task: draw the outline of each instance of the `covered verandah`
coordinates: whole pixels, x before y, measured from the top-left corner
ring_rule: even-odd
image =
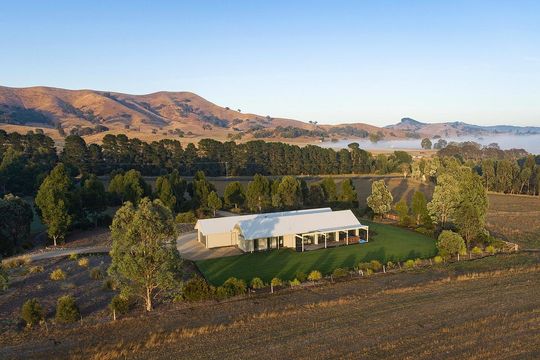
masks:
[[[369,228],[366,224],[352,227],[313,231],[308,233],[299,234],[295,234],[296,244],[296,250],[301,252],[306,251],[340,246],[345,245],[356,244],[360,242],[369,242]]]

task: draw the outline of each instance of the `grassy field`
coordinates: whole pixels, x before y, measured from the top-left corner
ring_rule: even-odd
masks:
[[[336,248],[315,250],[302,253],[289,249],[276,250],[200,261],[196,263],[199,269],[212,284],[220,285],[228,278],[232,276],[248,281],[255,277],[260,277],[265,281],[270,281],[274,276],[286,280],[292,280],[297,271],[308,272],[312,270],[318,270],[325,274],[330,273],[337,267],[352,267],[361,261],[378,260],[382,262],[429,257],[435,255],[435,240],[421,234],[393,226],[374,223],[362,220],[362,223],[366,223],[376,235],[370,237],[370,242],[367,244],[343,246]]]

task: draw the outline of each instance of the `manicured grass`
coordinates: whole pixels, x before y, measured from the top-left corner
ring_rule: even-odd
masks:
[[[261,277],[266,283],[274,277],[278,277],[285,280],[292,280],[297,271],[302,271],[307,273],[312,270],[318,270],[325,274],[331,273],[335,268],[342,267],[351,268],[359,262],[368,261],[376,259],[382,262],[430,257],[436,254],[435,240],[431,238],[418,233],[394,226],[374,223],[363,220],[361,221],[370,226],[372,233],[368,244],[358,244],[334,248],[309,251],[302,253],[289,249],[282,249],[200,261],[196,262],[197,266],[211,284],[220,285],[227,279],[233,276],[248,281],[255,277]]]

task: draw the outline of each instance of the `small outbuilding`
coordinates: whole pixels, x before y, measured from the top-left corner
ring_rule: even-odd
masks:
[[[227,246],[236,246],[244,252],[249,252],[286,247],[302,251],[368,241],[368,226],[362,225],[351,210],[333,211],[329,208],[312,209],[237,216],[198,220],[195,226],[198,241],[204,244],[206,248],[211,248]]]

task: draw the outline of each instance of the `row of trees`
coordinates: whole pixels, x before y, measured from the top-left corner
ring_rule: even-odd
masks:
[[[209,176],[232,175],[253,175],[258,173],[265,175],[332,174],[367,173],[376,172],[386,173],[396,171],[402,163],[410,163],[413,159],[406,153],[402,152],[374,157],[369,153],[359,148],[357,143],[350,144],[348,149],[337,151],[310,145],[303,147],[276,142],[252,141],[240,144],[230,141],[224,143],[210,139],[202,139],[197,146],[189,143],[184,149],[177,140],[164,140],[148,143],[135,138],[128,138],[124,135],[105,135],[102,146],[94,145],[86,146],[82,138],[73,135],[66,138],[66,143],[61,157],[64,162],[80,172],[104,173],[116,168],[135,168],[144,174],[153,175],[158,174],[165,169],[169,172],[178,168],[182,174],[191,175],[202,169]]]
[[[450,157],[442,157],[436,156],[432,158],[424,158],[414,162],[411,167],[412,169],[412,177],[425,182],[429,181],[435,183],[438,176],[446,172],[450,172],[464,166],[469,168],[482,177],[482,182],[486,190],[505,193],[536,195],[540,195],[540,156],[528,155],[527,157],[516,160],[510,159],[497,160],[493,159],[486,159],[479,161],[470,160],[464,161],[458,157],[454,156]]]
[[[482,175],[483,183],[485,187],[488,191],[492,191],[516,194],[531,194],[529,195],[539,194],[540,190],[540,164],[537,163],[538,158],[531,155],[519,161],[486,159],[476,166],[478,173]]]
[[[313,183],[308,185],[303,179],[298,179],[292,176],[286,176],[272,180],[264,176],[256,174],[254,178],[247,186],[245,190],[242,184],[238,182],[229,183],[226,188],[224,194],[224,202],[226,207],[233,208],[243,207],[253,212],[260,212],[272,210],[291,209],[297,209],[305,206],[334,205],[349,207],[357,207],[357,193],[351,179],[345,179],[341,182],[339,191],[335,181],[331,178],[325,178],[321,182]]]
[[[42,134],[30,132],[26,135],[22,135],[18,133],[8,133],[0,129],[0,195],[10,193],[22,195],[33,194],[37,189],[45,177],[58,161],[58,158],[54,142],[51,138]]]
[[[246,209],[253,212],[287,209],[295,209],[307,206],[332,205],[342,207],[357,207],[357,192],[351,179],[344,179],[338,187],[333,178],[325,178],[320,182],[308,184],[302,179],[298,179],[293,176],[286,176],[273,179],[257,174],[245,188],[240,182],[230,182],[225,189],[223,198],[219,197],[215,187],[206,177],[203,171],[198,171],[190,182],[183,179],[176,170],[169,174],[160,176],[156,180],[154,189],[146,183],[140,172],[134,170],[115,172],[112,176],[106,189],[102,181],[94,175],[85,176],[77,183],[65,166],[60,162],[44,180],[39,189],[35,201],[38,213],[47,228],[48,234],[55,246],[62,240],[71,228],[77,227],[96,226],[100,223],[107,223],[108,216],[104,213],[108,206],[116,206],[129,202],[136,206],[144,198],[158,199],[173,214],[190,211],[197,211],[198,216],[202,216],[209,211],[215,211],[222,208]],[[24,218],[26,224],[32,220]],[[9,229],[18,229],[12,225]]]
[[[34,194],[45,177],[58,162],[62,162],[71,176],[92,174],[101,175],[114,173],[115,171],[135,169],[145,175],[160,175],[177,170],[184,176],[192,176],[202,169],[208,176],[237,175],[276,175],[378,173],[383,174],[401,171],[412,163],[412,157],[405,152],[399,151],[389,155],[374,156],[368,152],[359,148],[357,143],[350,144],[348,148],[337,151],[310,145],[303,147],[281,143],[269,143],[262,141],[252,141],[240,144],[231,141],[221,142],[210,139],[202,139],[198,145],[189,144],[184,148],[177,140],[162,140],[149,143],[122,135],[105,135],[102,144],[86,144],[83,138],[77,135],[66,136],[63,150],[57,155],[53,140],[45,135],[31,132],[25,135],[10,133],[0,130],[0,194],[11,193],[29,195]]]

